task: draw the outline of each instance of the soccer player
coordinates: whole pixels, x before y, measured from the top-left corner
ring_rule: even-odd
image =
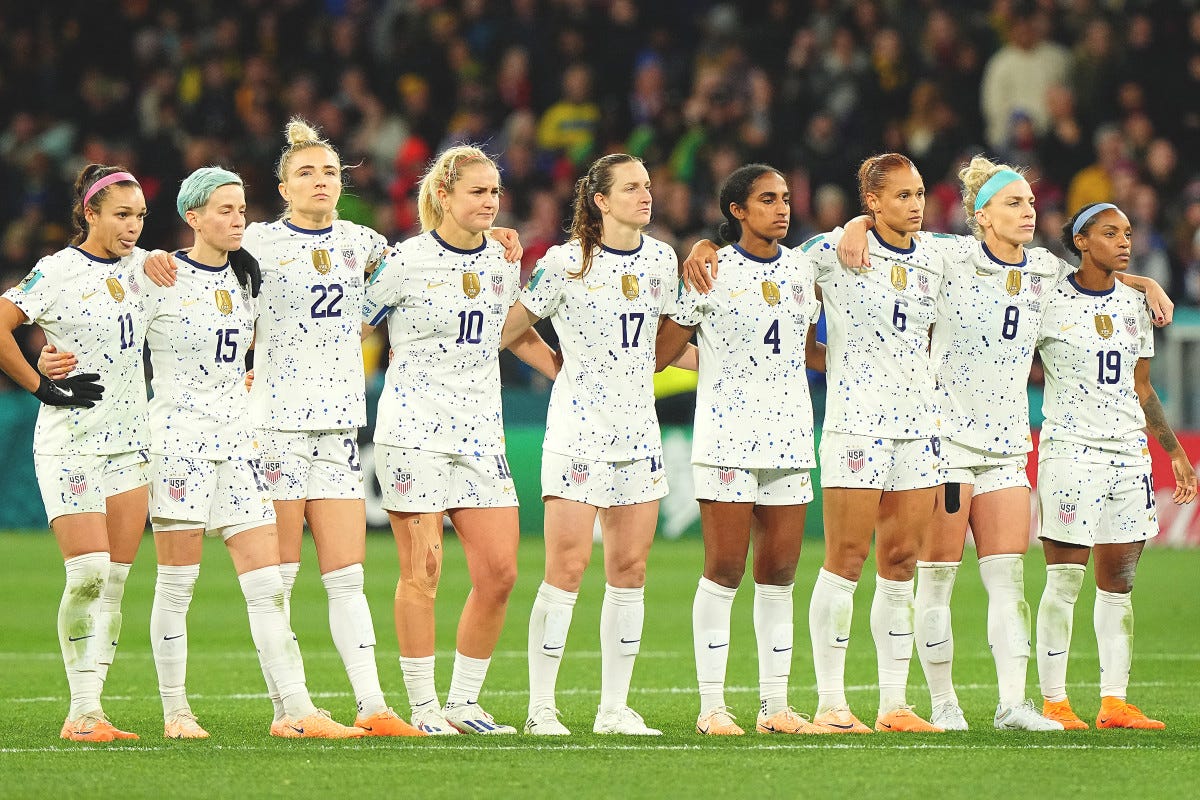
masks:
[[[931,344],[941,395],[944,491],[940,495],[929,539],[918,563],[916,606],[917,648],[931,693],[934,723],[951,731],[968,729],[952,682],[953,640],[949,602],[964,550],[968,521],[973,532],[983,582],[989,596],[988,637],[998,677],[998,705],[992,722],[1000,730],[1059,730],[1060,720],[1052,714],[1050,723],[1024,695],[1030,644],[1030,617],[1023,586],[1023,556],[1029,545],[1029,483],[1024,470],[1031,444],[1026,386],[1038,332],[1051,291],[1075,269],[1043,248],[1026,248],[1034,235],[1036,215],[1032,190],[1019,171],[977,156],[960,173],[964,205],[974,236],[922,235],[929,246],[942,252],[947,265]],[[871,218],[863,216],[849,222],[838,248],[842,261],[855,267],[870,267],[864,252]],[[1156,282],[1122,275],[1168,316],[1171,304]]]
[[[749,542],[754,541],[754,626],[758,649],[760,701],[756,730],[762,733],[826,733],[792,709],[786,700],[793,645],[793,586],[803,538],[806,506],[814,497],[808,471],[815,466],[813,416],[805,364],[824,370],[824,347],[816,342],[813,327],[820,311],[813,265],[806,256],[778,244],[790,226],[791,194],[781,173],[762,163],[735,169],[720,189],[721,237],[734,245],[725,259],[720,289],[704,295],[692,289],[681,293],[675,317],[664,319],[657,342],[660,367],[674,360],[697,330],[699,334],[699,382],[693,448],[693,471],[705,545],[705,562],[693,605],[694,650],[702,704],[695,729],[703,735],[743,735],[724,699],[724,687],[730,643],[731,606],[745,570]]]
[[[915,236],[923,217],[925,191],[921,177],[907,156],[891,153],[869,157],[859,168],[858,179],[862,208],[875,221],[869,250],[887,268],[853,272],[840,269],[835,251],[841,231],[815,236],[800,248],[815,262],[828,325],[827,378],[829,385],[821,453],[826,553],[810,602],[809,619],[819,699],[815,723],[834,733],[868,733],[872,731],[850,712],[844,690],[844,668],[855,588],[875,533],[878,576],[871,614],[879,674],[880,699],[875,729],[882,732],[942,732],[918,716],[906,702],[907,676],[913,648],[913,577],[916,559],[933,513],[940,452],[934,375],[927,348],[944,270],[941,255]],[[712,242],[700,241],[685,263],[685,280],[704,289],[713,284],[703,266],[716,261]]]
[[[1152,434],[1170,458],[1176,482],[1173,501],[1182,505],[1196,498],[1198,476],[1166,420],[1159,398],[1150,382],[1150,358],[1154,355],[1153,332],[1144,298],[1115,279],[1129,264],[1133,233],[1126,215],[1110,202],[1086,205],[1064,227],[1063,242],[1080,260],[1080,269],[1051,292],[1037,342],[1046,373],[1045,422],[1039,447],[1040,534],[1047,562],[1047,581],[1038,612],[1037,633],[1039,675],[1047,708],[1072,728],[1087,727],[1071,710],[1065,689],[1074,607],[1091,553],[1095,555],[1096,596],[1093,620],[1099,653],[1101,704],[1096,720],[1097,728],[1161,729],[1166,726],[1127,702],[1133,635],[1132,591],[1137,564],[1146,542],[1159,533],[1146,432]]]
[[[144,531],[148,492],[145,382],[141,360],[146,323],[135,293],[136,278],[148,253],[136,247],[146,212],[145,198],[135,177],[120,167],[88,164],[75,180],[72,216],[76,232],[70,246],[40,260],[30,273],[0,299],[0,369],[42,401],[34,436],[34,464],[48,519],[64,559],[66,584],[58,612],[59,639],[71,695],[70,708],[60,734],[64,739],[92,742],[139,738],[114,727],[104,714],[100,697],[108,668],[113,661],[122,624],[121,603],[125,583]],[[53,380],[40,375],[28,363],[11,333],[21,324],[39,324],[53,349],[69,352],[84,373]]]
[[[559,338],[563,364],[552,389],[544,446],[541,478],[545,509],[546,569],[529,622],[530,703],[525,732],[540,735],[567,735],[571,732],[559,721],[554,692],[575,601],[592,550],[594,526],[598,515],[604,542],[606,585],[600,623],[602,665],[601,698],[593,732],[660,736],[627,703],[632,672],[642,637],[646,561],[656,528],[659,499],[668,493],[653,394],[654,346],[661,315],[674,313],[678,262],[672,248],[642,233],[651,216],[650,179],[639,158],[615,153],[598,159],[577,183],[570,241],[551,248],[540,260],[505,326],[500,345],[506,347],[540,318],[550,318]]]
[[[504,621],[508,599],[516,579],[519,536],[518,500],[505,454],[498,356],[502,326],[520,291],[519,265],[505,261],[503,246],[485,237],[499,209],[500,179],[496,163],[477,147],[457,146],[440,153],[419,187],[419,212],[423,233],[396,246],[370,278],[363,308],[364,335],[386,319],[392,352],[375,428],[376,468],[397,546],[401,575],[396,589],[395,617],[401,665],[412,709],[412,725],[429,734],[515,734],[516,728],[496,722],[477,702]],[[434,680],[435,644],[434,607],[442,563],[443,513],[448,513],[465,551],[472,587],[459,623],[453,675],[445,708],[438,702]],[[556,369],[552,352],[532,329],[511,347],[553,379]]]

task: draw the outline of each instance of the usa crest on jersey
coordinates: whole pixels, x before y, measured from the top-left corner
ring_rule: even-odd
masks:
[[[167,477],[168,492],[170,497],[177,502],[184,500],[186,493],[186,477]]]
[[[70,490],[73,495],[83,495],[87,490],[87,484],[86,475],[82,471],[68,475],[67,480]]]
[[[587,481],[589,473],[589,465],[585,462],[573,462],[571,464],[569,476],[570,480],[577,485]]]
[[[491,275],[490,281],[493,294],[501,298],[504,294],[504,276],[500,273],[495,273]]]
[[[1071,503],[1061,502],[1058,515],[1060,522],[1065,525],[1069,525],[1074,522],[1076,515],[1076,503]]]
[[[806,295],[805,290],[803,285],[799,283],[793,283],[791,289],[792,295],[796,304],[802,306],[805,304]]]
[[[1137,320],[1135,316],[1129,315],[1125,315],[1123,318],[1124,325],[1127,332],[1130,336],[1137,336]]]
[[[407,470],[397,470],[394,474],[394,487],[399,494],[403,495],[407,495],[411,489],[413,484],[413,476],[411,472]]]
[[[344,248],[341,250],[342,260],[346,267],[353,270],[357,267],[357,261],[355,251],[351,248]]]
[[[1030,291],[1036,296],[1040,297],[1044,290],[1044,288],[1041,276],[1035,275],[1031,275],[1029,280],[1030,286]]]
[[[656,277],[649,278],[649,291],[653,299],[658,300],[661,294],[661,279]]]

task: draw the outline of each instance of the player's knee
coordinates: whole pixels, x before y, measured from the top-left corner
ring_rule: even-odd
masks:
[[[711,563],[706,565],[704,572],[706,578],[721,586],[728,588],[738,588],[744,576],[745,568],[744,560],[724,559],[718,559]]]
[[[844,545],[827,549],[825,565],[826,570],[849,580],[856,581],[860,579],[867,555],[866,548],[855,545]]]
[[[606,571],[609,584],[620,586],[640,586],[645,584],[646,563],[642,558],[618,556],[619,557],[610,559]]]
[[[577,591],[589,561],[589,553],[568,553],[566,554],[558,554],[552,561],[548,560],[546,571],[546,580],[552,585],[570,591]]]
[[[796,571],[796,561],[790,561],[786,563],[754,564],[754,579],[756,583],[763,585],[785,586],[794,582]]]
[[[882,545],[877,543],[876,557],[879,564],[880,574],[886,574],[898,576],[892,579],[905,580],[911,579],[914,575],[918,553],[917,543],[912,540],[902,540]]]
[[[517,575],[517,567],[515,563],[508,564],[494,565],[487,575],[473,587],[472,591],[479,593],[480,598],[493,605],[502,605],[506,604],[516,583]]]

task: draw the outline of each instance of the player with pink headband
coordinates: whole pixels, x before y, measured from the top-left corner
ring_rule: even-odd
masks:
[[[65,739],[95,743],[138,738],[113,726],[102,709],[100,695],[119,640],[124,585],[144,531],[148,500],[147,401],[142,352],[146,326],[137,280],[148,253],[136,247],[147,211],[142,189],[132,174],[117,167],[89,164],[75,181],[72,215],[76,233],[69,246],[40,260],[24,279],[0,298],[0,369],[42,401],[34,436],[35,469],[49,521],[65,561],[66,585],[58,611],[58,633],[70,691],[70,709],[60,735]],[[83,371],[57,381],[42,377],[28,364],[12,333],[21,324],[39,324],[53,349],[78,354],[67,366]]]

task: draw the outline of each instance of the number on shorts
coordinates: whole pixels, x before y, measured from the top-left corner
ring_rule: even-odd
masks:
[[[337,307],[344,295],[343,287],[337,282],[328,286],[320,285],[311,286],[310,292],[317,295],[310,309],[312,319],[342,317],[342,311]]]
[[[262,465],[260,459],[252,459],[247,462],[250,467],[258,492],[265,495],[269,491],[263,479],[262,470]]]
[[[1019,307],[1011,305],[1006,308],[1004,316],[1004,322],[1002,328],[1002,337],[1008,340],[1012,340],[1016,338],[1018,328],[1019,316]]]
[[[349,469],[356,472],[361,471],[361,466],[359,460],[359,455],[358,446],[356,440],[352,438],[346,438],[343,443],[349,449],[348,462]]]
[[[1151,509],[1155,507],[1155,502],[1151,477],[1150,475],[1141,475],[1146,494],[1146,509]]]

